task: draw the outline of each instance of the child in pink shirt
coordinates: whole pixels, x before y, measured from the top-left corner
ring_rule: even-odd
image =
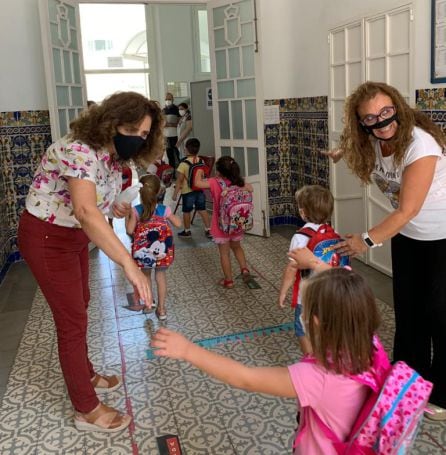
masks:
[[[156,355],[185,360],[212,376],[235,387],[250,391],[284,397],[297,398],[298,411],[302,411],[294,447],[294,455],[337,455],[331,442],[320,429],[310,408],[332,430],[341,441],[347,438],[368,393],[368,387],[355,380],[350,376],[369,371],[373,374],[372,364],[374,352],[373,338],[379,324],[379,314],[373,294],[366,282],[361,276],[343,268],[333,268],[319,260],[306,248],[288,253],[301,267],[321,271],[305,281],[302,291],[303,315],[314,353],[313,361],[302,361],[287,367],[250,367],[202,348],[177,333],[162,328],[158,331],[151,342]]]
[[[246,261],[244,251],[240,243],[244,235],[243,233],[227,234],[220,229],[218,220],[220,209],[220,197],[222,190],[222,181],[224,186],[236,185],[252,192],[253,190],[252,186],[244,181],[240,174],[240,168],[237,162],[230,156],[221,156],[216,163],[216,177],[212,177],[206,180],[202,179],[202,174],[198,173],[195,183],[196,186],[205,189],[209,189],[213,202],[213,208],[210,232],[219,250],[221,266],[225,277],[220,280],[219,284],[226,288],[233,288],[234,284],[230,258],[230,252],[232,251],[240,267],[241,273],[246,279],[250,273]]]

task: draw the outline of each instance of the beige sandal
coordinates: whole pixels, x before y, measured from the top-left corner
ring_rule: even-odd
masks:
[[[99,394],[104,393],[112,392],[118,389],[122,384],[122,380],[120,376],[116,375],[109,376],[101,375],[96,373],[94,377],[91,380],[92,383],[95,389],[95,392]]]
[[[86,431],[110,433],[115,433],[123,430],[128,427],[131,421],[131,417],[121,413],[117,410],[100,403],[94,410],[87,414],[75,413],[74,423],[77,430],[82,431]]]

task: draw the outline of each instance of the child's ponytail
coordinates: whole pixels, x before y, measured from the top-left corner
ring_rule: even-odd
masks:
[[[140,182],[142,186],[140,190],[140,194],[141,202],[143,206],[143,211],[140,217],[140,221],[145,221],[149,220],[152,216],[155,210],[157,202],[157,198],[160,191],[161,187],[160,179],[155,175],[148,174],[140,177]]]
[[[217,160],[216,165],[216,169],[222,177],[226,178],[230,181],[232,185],[236,185],[242,188],[245,184],[244,180],[241,174],[240,168],[237,162],[230,156],[222,156]]]

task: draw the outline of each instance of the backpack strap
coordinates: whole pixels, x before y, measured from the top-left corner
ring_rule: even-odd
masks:
[[[293,289],[291,301],[291,307],[294,308],[297,306],[299,290],[301,280],[302,276],[301,272],[302,272],[299,268],[296,272],[296,275],[293,287]],[[312,228],[308,226],[307,227],[303,227],[297,230],[296,233],[299,234],[303,235],[309,238],[310,240],[316,233],[316,231]]]

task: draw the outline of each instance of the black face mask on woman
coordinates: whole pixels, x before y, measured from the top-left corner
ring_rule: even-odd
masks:
[[[382,141],[387,141],[392,140],[394,136],[390,137],[392,138],[384,139],[378,137],[374,134],[374,130],[383,128],[395,121],[399,124],[399,120],[396,112],[394,115],[389,118],[376,123],[372,125],[367,126],[361,123],[361,126],[365,132],[372,135],[376,138]]]
[[[119,157],[123,160],[128,160],[135,156],[147,141],[139,136],[132,136],[124,135],[118,132],[113,139],[115,148]]]

